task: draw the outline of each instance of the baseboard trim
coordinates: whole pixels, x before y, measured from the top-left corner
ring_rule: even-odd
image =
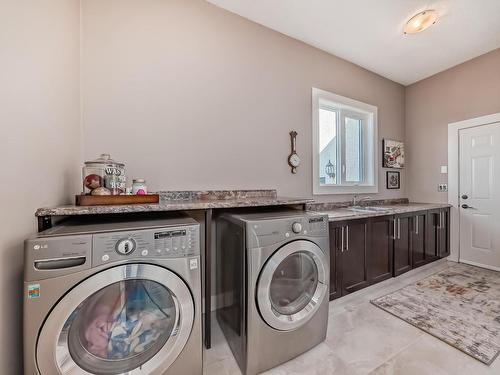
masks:
[[[462,263],[466,264],[483,268],[496,271],[500,271],[500,267],[491,266],[469,261],[460,259],[458,263]]]

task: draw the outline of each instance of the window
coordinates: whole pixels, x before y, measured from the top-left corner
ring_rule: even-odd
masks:
[[[313,194],[322,194],[378,193],[377,152],[377,107],[321,90],[313,88],[312,92],[313,108]]]

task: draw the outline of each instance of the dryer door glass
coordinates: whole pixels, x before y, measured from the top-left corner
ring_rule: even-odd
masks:
[[[262,317],[268,325],[279,330],[292,330],[301,326],[314,316],[317,310],[323,305],[327,297],[329,275],[328,270],[329,261],[323,250],[313,242],[302,240],[296,240],[285,245],[272,254],[261,270],[257,285],[257,304]]]
[[[309,304],[316,290],[318,282],[318,270],[312,257],[307,253],[303,252],[299,252],[288,256],[280,263],[274,272],[270,286],[270,297],[272,306],[278,313],[286,315],[292,315],[300,311]]]
[[[63,332],[67,332],[69,350],[72,357],[79,367],[91,373],[102,374],[116,374],[125,373],[140,366],[154,356],[165,344],[171,335],[178,317],[178,310],[174,296],[165,286],[150,280],[140,280],[135,279],[117,282],[100,290],[81,303],[66,322]]]

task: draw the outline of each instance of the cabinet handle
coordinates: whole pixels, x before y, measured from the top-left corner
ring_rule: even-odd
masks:
[[[349,249],[349,226],[346,226],[346,251],[350,250]]]
[[[342,225],[341,230],[341,251],[343,254],[344,250],[344,228]]]
[[[394,240],[397,239],[396,228],[396,220],[398,219],[394,219],[393,222],[393,236]]]
[[[400,223],[400,219],[398,217],[398,239],[402,238],[400,236],[401,233],[400,232],[401,227]]]
[[[417,216],[414,218],[416,219],[415,224],[415,231],[416,235],[418,235],[419,229],[419,217]]]

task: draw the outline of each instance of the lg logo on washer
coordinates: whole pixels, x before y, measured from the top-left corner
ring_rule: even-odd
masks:
[[[44,244],[40,245],[41,244],[37,244],[33,246],[34,250],[46,249],[48,248],[48,244]]]

